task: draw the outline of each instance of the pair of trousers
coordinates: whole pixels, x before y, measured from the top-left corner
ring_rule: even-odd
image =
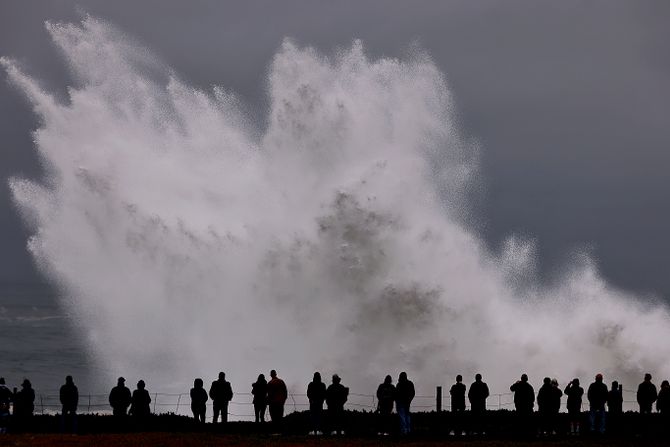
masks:
[[[400,420],[400,434],[409,434],[411,429],[411,424],[409,407],[401,405],[396,405],[396,409]]]
[[[221,416],[221,422],[226,423],[228,419],[228,401],[223,402],[213,402],[213,423],[216,423],[218,421],[219,413]]]

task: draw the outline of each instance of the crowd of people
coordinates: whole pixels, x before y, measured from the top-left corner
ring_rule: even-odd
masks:
[[[518,433],[550,435],[559,433],[558,420],[563,395],[567,396],[567,409],[570,435],[581,434],[582,405],[585,392],[578,378],[571,380],[564,389],[560,388],[557,380],[546,377],[536,394],[526,374],[522,374],[519,380],[510,386],[514,399]],[[310,421],[309,435],[321,435],[329,431],[332,436],[345,434],[344,409],[350,390],[342,384],[339,375],[333,374],[330,386],[323,383],[320,372],[316,372],[307,387]],[[404,436],[411,432],[410,408],[415,395],[414,385],[405,372],[401,372],[395,385],[391,376],[387,375],[376,391],[378,422],[378,435],[385,436],[397,431]],[[485,434],[486,401],[490,395],[488,386],[482,379],[481,373],[476,375],[468,390],[460,374],[450,389],[452,435]],[[623,411],[623,387],[615,380],[609,390],[600,373],[587,389],[589,432],[603,434],[608,428],[615,433]],[[208,399],[212,400],[213,424],[228,422],[228,407],[233,398],[233,389],[224,372],[220,372],[206,392],[202,378],[196,378],[190,391],[192,416],[198,423],[205,424]],[[261,373],[251,387],[256,424],[265,422],[265,415],[268,410],[273,429],[280,434],[288,392],[285,382],[272,369],[269,382]],[[136,389],[132,393],[120,376],[108,396],[113,418],[120,422],[131,416],[139,423],[151,415],[151,398],[143,380],[138,381]],[[24,379],[20,390],[9,391],[4,379],[0,377],[0,433],[6,432],[10,415],[14,418],[17,427],[27,427],[34,412],[35,393],[29,380]],[[658,390],[647,373],[636,391],[642,430],[647,429],[645,415],[652,413],[654,403],[658,412],[670,418],[670,383],[665,379]],[[72,377],[67,376],[59,394],[61,406],[61,431],[76,432],[79,393]],[[471,407],[466,421],[466,395]],[[399,426],[394,427],[395,420],[399,420]],[[394,408],[398,418],[392,417]]]

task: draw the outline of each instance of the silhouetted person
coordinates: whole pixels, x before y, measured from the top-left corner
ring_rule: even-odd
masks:
[[[326,402],[328,409],[328,415],[329,423],[332,435],[344,434],[343,427],[344,405],[348,399],[349,389],[341,384],[341,379],[336,373],[332,377],[332,383],[328,387],[326,391]]]
[[[605,403],[607,402],[608,394],[607,384],[603,383],[603,375],[598,373],[595,377],[595,381],[589,387],[587,393],[587,397],[589,401],[590,409],[589,415],[591,432],[597,432],[604,435],[606,422],[605,413]]]
[[[543,384],[540,388],[537,396],[538,410],[540,418],[540,434],[546,435],[550,429],[550,405],[552,389],[551,380],[548,376],[543,379]]]
[[[150,416],[151,412],[150,406],[151,400],[149,393],[143,380],[139,380],[137,384],[137,389],[132,392],[130,414],[138,421],[143,421]]]
[[[532,432],[532,418],[535,399],[535,395],[533,387],[528,381],[528,377],[526,374],[522,374],[520,380],[511,385],[510,389],[514,394],[514,401],[518,422],[518,432],[528,435]]]
[[[570,435],[578,435],[580,432],[581,415],[582,399],[584,392],[583,388],[580,385],[579,379],[575,377],[567,386],[564,391],[567,396],[567,406],[570,429]]]
[[[309,406],[312,429],[310,432],[311,435],[321,435],[323,432],[323,406],[326,399],[326,385],[322,381],[321,376],[319,372],[315,372],[313,376],[313,381],[308,384],[307,391],[307,397],[309,401]]]
[[[468,394],[468,398],[470,402],[472,421],[472,432],[478,434],[484,434],[484,420],[486,408],[486,400],[489,396],[489,389],[486,383],[483,382],[481,374],[476,374],[475,381],[471,385]]]
[[[400,421],[400,432],[403,436],[409,434],[411,430],[410,409],[411,403],[415,396],[415,388],[412,381],[408,380],[406,372],[401,372],[396,387],[396,394],[395,398],[396,404],[396,408]]]
[[[640,412],[639,419],[639,426],[638,430],[644,435],[648,435],[650,431],[650,415],[652,411],[653,403],[656,402],[658,394],[656,386],[651,382],[652,376],[648,372],[644,377],[644,381],[639,384],[637,392],[637,401],[639,405]]]
[[[204,384],[202,378],[196,378],[194,381],[194,387],[190,390],[191,408],[195,421],[204,424],[206,421],[206,403],[208,399],[208,395],[204,388]]]
[[[623,397],[622,390],[618,382],[619,381],[613,381],[607,397],[608,419],[607,424],[608,428],[611,433],[617,433],[621,431],[621,426],[623,411]]]
[[[265,414],[267,406],[267,382],[263,374],[259,374],[256,382],[252,384],[252,389],[253,401],[255,416],[255,422],[257,423],[265,421]]]
[[[453,422],[453,427],[452,434],[460,435],[463,434],[463,414],[465,410],[465,401],[466,387],[462,382],[462,375],[456,375],[456,383],[452,385],[450,389],[451,407]]]
[[[652,376],[647,373],[644,378],[644,381],[638,386],[637,395],[637,401],[639,405],[640,410],[640,414],[650,414],[652,410],[653,403],[656,402],[658,394],[656,386],[651,382]]]
[[[281,425],[284,413],[284,406],[288,396],[287,388],[283,380],[277,377],[277,372],[273,369],[270,373],[271,379],[267,385],[267,396],[270,416],[273,423],[274,427],[277,432],[281,432]]]
[[[109,403],[113,410],[113,415],[117,418],[125,418],[129,407],[131,403],[131,392],[125,385],[125,380],[123,377],[119,377],[117,381],[117,385],[113,387],[109,395]]]
[[[0,376],[0,434],[6,433],[10,414],[10,405],[12,398],[12,393],[7,387],[5,383],[5,379]]]
[[[21,431],[28,427],[31,418],[34,412],[34,407],[35,393],[28,379],[24,379],[21,390],[14,393],[13,400],[14,405],[13,414],[16,421],[17,428]]]
[[[558,417],[560,410],[561,400],[563,393],[559,386],[557,379],[551,379],[551,389],[548,411],[549,409],[549,429],[551,430],[551,434],[556,435],[558,428]]]
[[[663,380],[661,384],[656,403],[657,410],[660,414],[661,432],[665,439],[667,439],[667,437],[670,432],[670,384],[667,380]]]
[[[388,374],[385,378],[383,383],[379,385],[376,394],[378,405],[377,410],[380,416],[379,435],[390,435],[392,421],[391,416],[395,400],[396,389],[392,382],[392,377]]]
[[[670,384],[667,379],[662,381],[660,389],[656,403],[657,405],[657,411],[663,414],[670,414]]]
[[[212,382],[209,392],[209,396],[212,400],[213,404],[213,423],[217,423],[220,414],[222,423],[226,423],[228,419],[228,406],[233,397],[233,391],[230,382],[226,381],[224,372],[219,372],[218,379]]]
[[[62,406],[61,423],[61,431],[65,432],[68,425],[73,433],[77,431],[77,412],[79,396],[78,389],[74,383],[72,376],[67,375],[65,384],[60,387],[60,401]]]

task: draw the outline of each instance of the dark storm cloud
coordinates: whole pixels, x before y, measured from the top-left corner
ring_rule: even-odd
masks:
[[[238,92],[257,113],[264,108],[263,86],[267,65],[285,35],[327,51],[350,44],[353,38],[362,38],[370,55],[402,56],[415,40],[432,55],[453,88],[463,129],[482,143],[482,177],[486,192],[478,207],[482,234],[494,250],[507,235],[516,232],[533,237],[538,243],[542,273],[548,278],[575,248],[587,247],[598,257],[603,273],[616,284],[636,290],[656,291],[670,297],[670,277],[664,273],[670,260],[670,206],[666,173],[670,164],[670,59],[668,55],[670,3],[662,1],[475,1],[338,1],[251,1],[237,2],[193,1],[46,1],[3,2],[0,8],[0,54],[17,58],[49,88],[62,91],[68,76],[43,27],[44,20],[77,20],[81,10],[110,21],[149,47],[188,81],[205,88],[216,83]],[[0,281],[32,280],[36,277],[25,251],[25,234],[9,201],[5,179],[11,175],[40,175],[29,133],[37,124],[21,97],[4,82],[0,86],[0,176],[4,180],[0,189]]]

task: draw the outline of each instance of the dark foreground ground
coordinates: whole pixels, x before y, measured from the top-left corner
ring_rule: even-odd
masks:
[[[171,414],[152,416],[140,425],[130,419],[120,422],[111,416],[86,414],[78,417],[77,434],[60,434],[61,420],[59,416],[47,415],[36,415],[22,426],[15,423],[9,426],[11,434],[0,435],[0,447],[9,446],[139,446],[143,447],[158,446],[171,447],[204,446],[317,445],[324,447],[335,445],[369,446],[386,445],[401,445],[405,446],[432,445],[499,447],[518,445],[541,446],[632,446],[637,445],[670,447],[670,425],[657,413],[644,420],[636,413],[626,413],[617,419],[610,418],[607,435],[587,435],[588,415],[584,412],[582,426],[583,436],[573,437],[567,435],[568,424],[567,415],[561,414],[557,423],[557,436],[539,437],[534,427],[539,421],[530,421],[531,429],[522,437],[518,431],[518,420],[514,412],[501,410],[489,412],[484,420],[486,435],[450,436],[454,423],[460,423],[467,428],[469,421],[469,414],[458,422],[450,412],[413,414],[413,434],[404,438],[394,434],[383,437],[376,436],[380,421],[377,414],[366,412],[347,412],[344,420],[345,436],[307,436],[310,426],[309,413],[291,413],[285,418],[281,435],[272,434],[277,430],[269,423],[231,422],[225,425],[197,424],[189,417]]]
[[[0,445],[11,447],[58,447],[62,446],[75,447],[85,446],[106,447],[118,446],[131,447],[148,447],[153,446],[168,447],[247,446],[317,446],[321,447],[338,446],[353,446],[370,447],[383,445],[409,447],[420,446],[488,447],[525,446],[549,446],[562,447],[581,446],[608,447],[647,446],[654,447],[669,446],[668,442],[663,440],[602,438],[598,439],[585,438],[581,439],[547,439],[527,440],[501,439],[474,439],[430,438],[420,437],[402,438],[351,437],[347,436],[335,438],[328,437],[316,439],[312,437],[291,435],[284,436],[199,433],[127,433],[117,434],[63,435],[59,434],[25,434],[0,436]]]

